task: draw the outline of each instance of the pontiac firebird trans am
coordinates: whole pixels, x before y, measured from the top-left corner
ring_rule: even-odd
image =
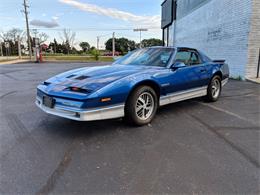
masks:
[[[137,125],[143,125],[149,123],[154,117],[158,107],[175,102],[203,96],[209,101],[217,101],[221,93],[222,87],[228,80],[229,74],[228,66],[224,60],[212,60],[201,52],[195,49],[180,47],[149,47],[151,48],[138,49],[120,58],[111,65],[80,68],[63,73],[53,77],[38,85],[36,101],[37,106],[47,113],[66,118],[81,121],[86,121],[107,119],[124,117],[129,123]]]

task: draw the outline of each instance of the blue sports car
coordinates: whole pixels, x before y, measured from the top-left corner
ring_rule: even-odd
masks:
[[[37,90],[36,104],[41,109],[47,113],[66,118],[81,121],[87,121],[107,119],[124,117],[129,123],[137,125],[143,125],[149,123],[154,117],[158,107],[175,102],[202,96],[205,96],[208,101],[217,101],[221,93],[222,87],[228,80],[229,74],[229,69],[224,60],[212,60],[201,52],[195,49],[183,47],[151,47],[149,48],[137,49],[120,58],[111,65],[103,66],[89,67],[72,70],[58,75],[51,78],[38,85]]]

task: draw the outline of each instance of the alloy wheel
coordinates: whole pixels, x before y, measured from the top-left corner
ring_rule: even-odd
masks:
[[[219,95],[221,86],[219,85],[221,85],[219,80],[218,79],[214,79],[216,80],[213,80],[212,87],[211,93],[212,91],[212,96],[213,98],[217,98]]]
[[[138,98],[136,102],[135,109],[136,116],[141,120],[147,120],[152,114],[154,110],[154,99],[153,95],[147,92],[143,92]]]

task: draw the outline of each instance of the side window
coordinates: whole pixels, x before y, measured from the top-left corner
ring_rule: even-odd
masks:
[[[192,65],[196,65],[201,63],[199,57],[197,53],[193,52],[191,52],[191,56],[189,64]]]
[[[180,51],[178,52],[177,53],[175,59],[175,61],[183,62],[185,65],[190,65],[189,63],[191,55],[191,52],[185,51]]]

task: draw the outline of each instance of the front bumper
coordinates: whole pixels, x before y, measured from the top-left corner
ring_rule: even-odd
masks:
[[[45,106],[42,104],[42,100],[38,97],[37,97],[35,102],[38,107],[45,112],[49,114],[55,115],[61,117],[78,121],[88,121],[99,120],[108,119],[119,118],[124,116],[124,106],[123,104],[110,106],[109,107],[105,107],[93,109],[82,109],[72,108],[68,106],[55,105],[54,108],[49,108]]]

